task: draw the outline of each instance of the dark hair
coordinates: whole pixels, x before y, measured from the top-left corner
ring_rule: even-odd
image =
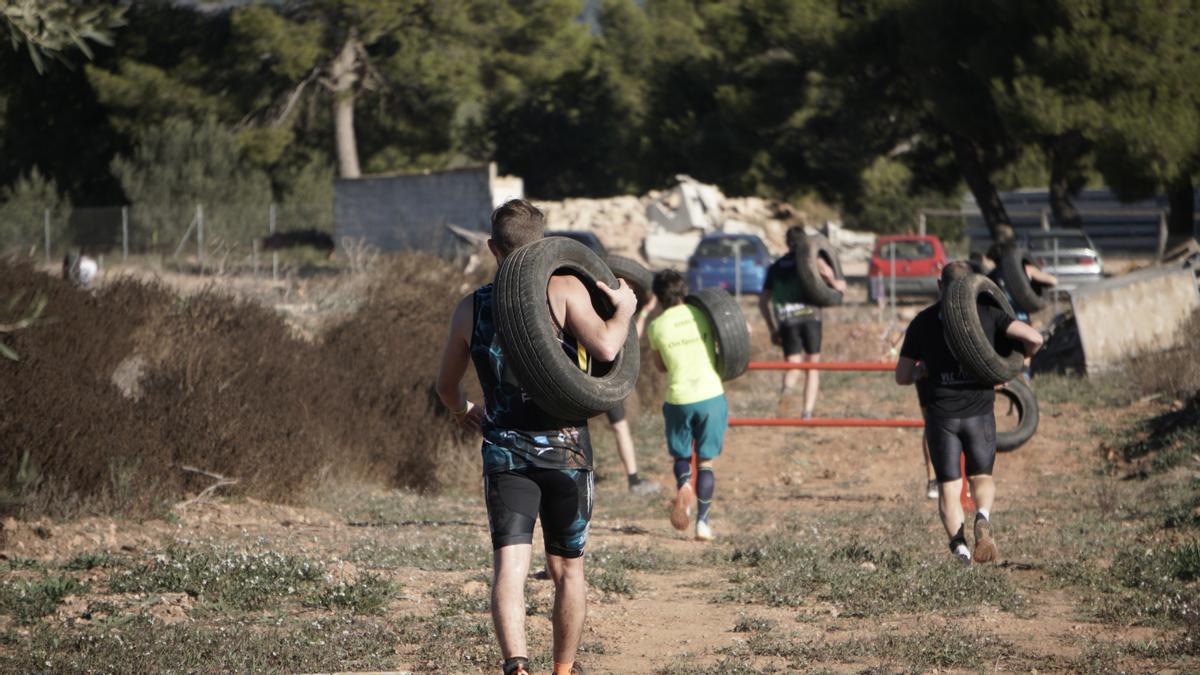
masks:
[[[793,225],[787,229],[785,236],[785,240],[789,250],[794,250],[802,244],[807,239],[807,233],[803,225]]]
[[[506,255],[524,245],[543,237],[545,226],[545,218],[543,213],[529,202],[522,199],[513,199],[505,203],[491,213],[491,238],[501,255]]]
[[[943,268],[940,279],[943,286],[947,287],[954,281],[972,276],[973,271],[969,263],[965,261],[958,260],[949,263]]]
[[[664,309],[682,303],[688,292],[687,283],[681,274],[675,270],[667,269],[656,273],[653,279],[652,288],[653,292]]]

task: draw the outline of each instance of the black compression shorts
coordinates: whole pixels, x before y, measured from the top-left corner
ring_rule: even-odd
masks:
[[[929,447],[930,457],[939,483],[961,479],[960,456],[964,456],[968,476],[992,475],[996,449],[996,429],[994,413],[990,412],[985,414],[966,418],[943,418],[933,415],[925,415],[925,432]]]
[[[606,414],[607,419],[610,425],[621,421],[625,419],[626,415],[624,404],[623,402],[615,407],[607,411]]]
[[[785,323],[779,327],[779,331],[785,356],[789,356],[802,353],[807,354],[816,354],[821,352],[822,332],[822,325],[819,319],[805,319],[800,321]]]
[[[567,469],[543,469],[530,467],[485,475],[485,492],[493,549],[515,544],[531,544],[535,523],[540,513],[546,553],[567,558],[581,557],[588,536],[594,490],[592,471]]]

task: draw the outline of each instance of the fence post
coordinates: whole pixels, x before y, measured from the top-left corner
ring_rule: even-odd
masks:
[[[204,254],[204,232],[203,209],[202,204],[197,203],[196,208],[197,234],[197,244],[200,274],[204,274],[205,261]]]
[[[44,239],[45,259],[47,264],[51,264],[51,245],[50,222],[50,209],[44,209]]]
[[[1043,208],[1040,212],[1040,226],[1043,231],[1048,231],[1050,228],[1050,215],[1048,209]]]
[[[920,210],[918,217],[918,234],[925,237],[927,229],[927,217],[924,211]]]
[[[735,290],[734,294],[735,298],[740,298],[741,292],[741,248],[742,240],[734,240],[734,247],[735,273]]]
[[[121,210],[122,218],[122,262],[126,264],[128,256],[128,206],[123,206]]]
[[[252,238],[252,261],[253,277],[257,278],[259,271],[258,238]]]
[[[890,299],[892,318],[893,322],[897,317],[896,306],[896,246],[894,241],[889,243],[890,251]]]
[[[1166,210],[1160,211],[1159,226],[1157,249],[1157,260],[1161,262],[1165,255],[1168,236],[1168,216]]]
[[[269,205],[269,233],[274,235],[276,227],[276,208],[274,202]],[[278,281],[278,255],[277,251],[274,247],[272,250],[272,281]]]

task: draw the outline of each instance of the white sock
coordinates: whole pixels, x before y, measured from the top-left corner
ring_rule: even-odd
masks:
[[[989,510],[981,508],[977,510],[977,515],[982,516],[986,520],[990,521],[990,517]]]
[[[970,552],[965,544],[958,544],[955,548],[954,552],[956,556],[965,557],[970,557]]]

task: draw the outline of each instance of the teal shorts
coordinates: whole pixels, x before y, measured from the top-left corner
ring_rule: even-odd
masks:
[[[693,441],[697,455],[700,460],[714,460],[721,452],[725,433],[728,423],[728,404],[724,394],[695,403],[679,405],[664,402],[663,408],[667,445],[671,456],[679,458],[691,458],[693,451]]]

